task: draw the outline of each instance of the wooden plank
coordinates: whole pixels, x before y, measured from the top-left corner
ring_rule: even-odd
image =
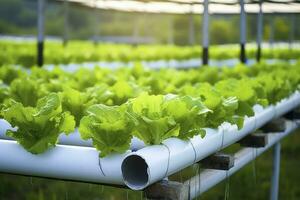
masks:
[[[260,129],[262,130],[266,133],[282,132],[286,129],[286,125],[285,121],[286,122],[284,118],[279,118],[275,119],[269,122]]]
[[[286,114],[284,117],[291,120],[300,119],[300,107],[298,107],[298,108]]]
[[[164,180],[159,182],[158,182],[148,187],[144,190],[144,196],[149,200],[188,200],[189,198],[189,186],[182,183],[171,181]]]
[[[248,135],[242,139],[238,142],[241,146],[246,147],[251,147],[256,148],[265,147],[267,145],[268,141],[268,136],[266,134],[256,133],[258,134],[254,134]]]
[[[234,166],[234,157],[231,155],[226,154],[222,153],[217,153],[204,159],[200,161],[199,160],[199,164],[201,164],[201,168],[211,169],[224,170],[228,170]]]

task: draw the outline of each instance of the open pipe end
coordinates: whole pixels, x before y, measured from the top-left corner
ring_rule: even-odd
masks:
[[[146,162],[141,156],[135,154],[127,156],[124,160],[123,160],[121,168],[124,181],[126,185],[130,188],[134,190],[140,190],[145,188],[148,184],[149,179],[148,166]]]

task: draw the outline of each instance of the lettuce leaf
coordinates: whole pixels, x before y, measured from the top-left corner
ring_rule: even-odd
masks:
[[[14,66],[1,66],[0,69],[0,80],[4,81],[2,82],[8,85],[14,80],[20,77],[24,76],[24,74],[20,69],[16,69],[16,67]]]
[[[39,91],[39,83],[36,81],[29,79],[29,77],[25,77],[25,78],[16,79],[11,83],[10,88],[10,94],[11,98],[25,106],[32,106],[32,107],[36,106],[36,104],[40,96]]]
[[[0,101],[1,105],[7,98],[9,98],[9,88],[3,84],[1,82],[0,84]],[[1,109],[1,106],[0,107]]]
[[[83,117],[85,113],[87,108],[93,104],[92,100],[90,99],[88,94],[86,93],[80,92],[74,89],[67,87],[66,86],[61,94],[62,108],[65,111],[69,111],[74,117],[76,122],[76,126],[79,126],[80,121],[82,117]]]
[[[12,126],[17,128],[17,130],[8,130],[6,133],[8,136],[14,138],[20,144],[28,151],[34,154],[42,153],[49,149],[49,148],[54,147],[57,142],[59,134],[63,132],[67,134],[73,132],[75,127],[75,122],[73,116],[71,116],[69,112],[62,112],[61,104],[58,94],[51,93],[45,97],[38,100],[36,107],[25,107],[20,103],[13,100],[9,103],[7,108],[5,108],[2,112],[4,119],[8,121]]]
[[[134,128],[133,135],[144,141],[147,144],[160,144],[164,140],[170,137],[175,137],[179,135],[179,130],[180,128],[172,116],[165,112],[164,107],[164,102],[165,100],[163,95],[151,95],[144,93],[136,98],[132,99],[128,102],[128,111],[134,118],[137,122]]]
[[[82,139],[86,140],[91,138],[94,146],[101,152],[99,157],[103,157],[109,154],[114,153],[123,153],[129,149],[132,136],[131,132],[134,125],[134,122],[127,111],[125,106],[108,106],[101,104],[97,104],[92,106],[87,109],[87,115],[82,118],[80,122],[79,131]]]
[[[193,98],[189,96],[184,96],[180,97],[176,96],[166,101],[165,102],[163,108],[167,114],[173,117],[175,122],[179,125],[179,134],[177,137],[184,140],[191,138],[195,135],[200,135],[203,137],[205,136],[205,132],[203,128],[206,127],[206,118],[208,113],[212,111],[205,107],[200,98]]]

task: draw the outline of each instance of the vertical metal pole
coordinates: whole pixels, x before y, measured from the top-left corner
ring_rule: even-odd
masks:
[[[292,49],[293,42],[294,38],[295,28],[295,15],[293,14],[291,14],[290,18],[291,16],[291,25],[290,29],[289,42],[289,48]]]
[[[174,45],[174,29],[173,20],[172,16],[170,16],[169,23],[169,29],[168,44],[172,45],[173,43]]]
[[[263,19],[262,4],[262,0],[260,0],[259,3],[259,12],[257,18],[257,51],[256,58],[257,62],[260,62],[261,56],[261,46],[263,31]]]
[[[242,63],[246,63],[246,54],[245,50],[246,40],[246,16],[244,4],[244,0],[240,0],[240,60]]]
[[[63,45],[66,46],[68,41],[68,24],[69,18],[68,20],[69,16],[69,4],[68,0],[64,0],[64,25],[63,40]]]
[[[272,181],[271,185],[270,196],[270,200],[278,200],[278,194],[279,184],[280,166],[280,152],[281,146],[280,142],[279,142],[274,145],[273,154],[273,168],[272,177],[271,181]]]
[[[202,43],[203,47],[202,58],[202,64],[204,65],[208,65],[209,59],[209,2],[208,0],[204,0],[203,5],[203,19],[202,36]]]
[[[37,22],[38,34],[37,41],[38,39],[37,46],[37,64],[38,66],[42,66],[43,64],[43,59],[44,41],[44,18],[45,4],[45,0],[38,0],[38,18]]]
[[[194,45],[195,43],[195,36],[194,21],[193,6],[193,4],[191,4],[191,11],[189,15],[189,43],[190,45]]]
[[[274,16],[276,15],[272,14],[271,15],[270,28],[269,43],[270,48],[273,49],[274,39]]]
[[[94,0],[94,23],[95,21],[94,28],[94,38],[93,38],[94,40],[94,44],[97,45],[98,43],[98,27],[99,29],[98,24],[97,18],[98,19],[97,0]]]

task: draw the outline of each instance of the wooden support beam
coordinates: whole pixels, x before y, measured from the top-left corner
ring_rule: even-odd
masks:
[[[286,114],[284,117],[291,120],[300,119],[300,107]]]
[[[241,146],[246,147],[251,147],[256,148],[265,147],[267,145],[268,141],[268,136],[265,134],[250,134],[252,135],[247,135],[247,136],[243,138],[238,142]]]
[[[148,187],[144,190],[144,196],[149,200],[188,200],[189,198],[189,186],[185,184],[177,182],[171,181],[163,180],[161,181],[156,183]]]
[[[284,118],[279,118],[275,119],[269,122],[260,129],[262,130],[266,133],[282,132],[286,129],[286,125],[285,121],[286,122]]]
[[[204,159],[198,162],[200,163],[202,168],[210,169],[223,170],[228,170],[234,166],[234,157],[231,155],[226,154],[222,153],[217,153]]]

